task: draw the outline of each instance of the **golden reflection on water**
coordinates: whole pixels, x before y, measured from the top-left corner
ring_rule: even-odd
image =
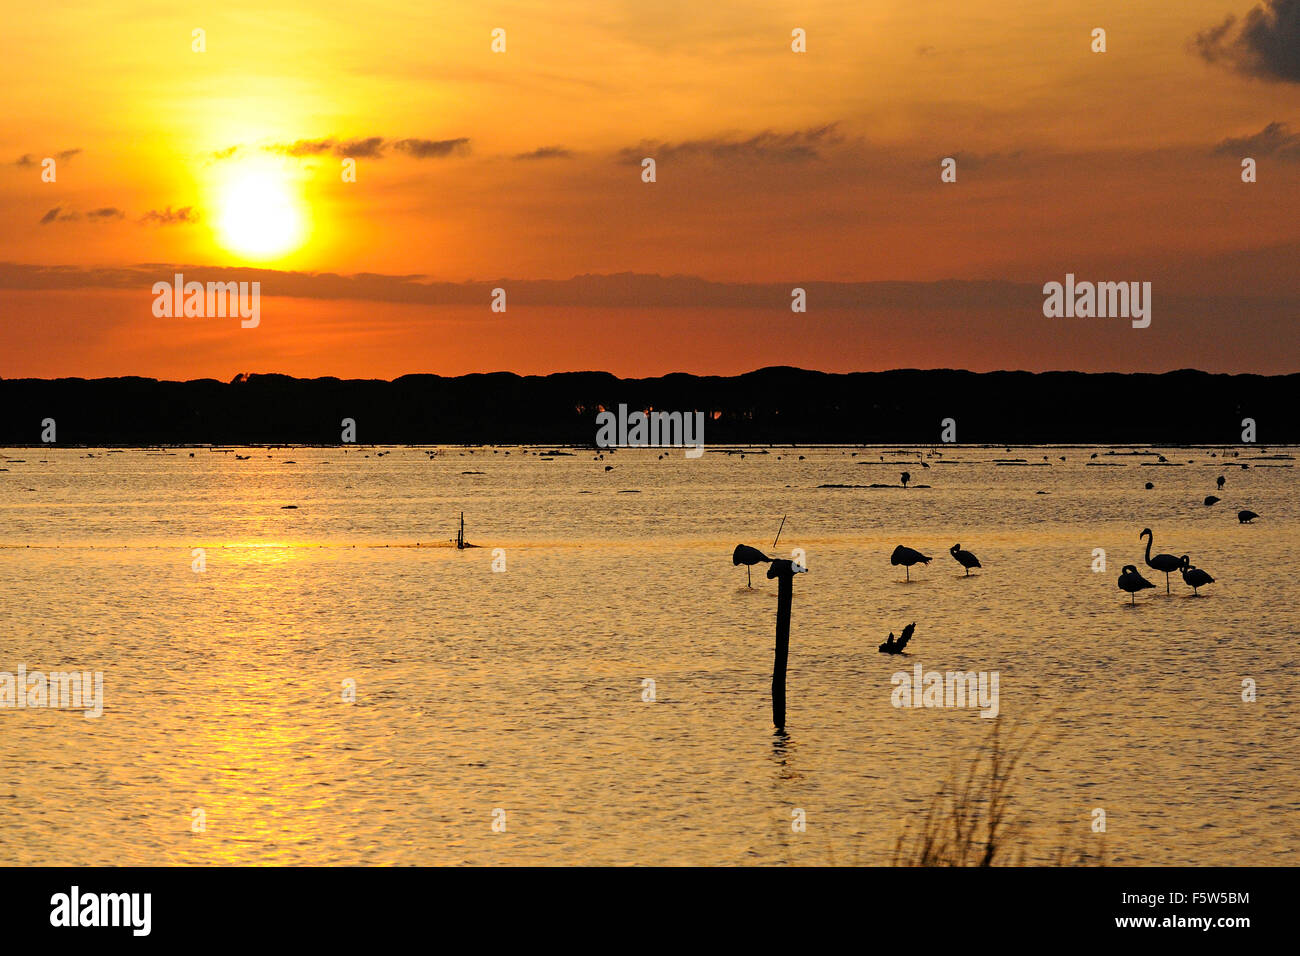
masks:
[[[1142,490],[1139,468],[937,468],[930,492],[826,492],[815,485],[856,474],[839,450],[804,450],[808,460],[639,460],[621,453],[617,484],[587,460],[497,460],[472,479],[413,450],[326,466],[330,452],[293,449],[296,464],[120,457],[89,462],[57,454],[18,478],[55,502],[44,516],[0,498],[0,605],[11,630],[0,668],[82,666],[105,671],[105,716],[97,721],[54,710],[1,711],[0,860],[43,864],[778,863],[888,863],[901,826],[925,810],[944,776],[966,762],[988,727],[975,711],[894,709],[889,675],[920,661],[927,669],[999,670],[1004,715],[1040,724],[1061,742],[1026,765],[1018,796],[1041,863],[1063,839],[1086,839],[1094,807],[1110,809],[1107,855],[1113,863],[1295,863],[1300,772],[1294,759],[1288,661],[1275,652],[1298,628],[1294,586],[1258,568],[1284,564],[1298,524],[1293,471],[1232,473],[1232,484],[1268,521],[1241,527],[1199,504],[1207,467],[1161,473],[1157,495]],[[780,514],[790,514],[780,548],[804,547],[812,573],[796,582],[790,660],[788,734],[773,734],[768,700],[775,588],[759,574],[750,592],[728,555],[738,540],[768,546]],[[1147,591],[1132,608],[1113,582],[1121,563],[1142,563],[1136,530],[1154,524],[1158,547],[1192,552],[1219,580],[1198,599]],[[910,657],[894,661],[874,651],[885,632],[919,621]],[[935,556],[905,584],[887,555],[900,542]],[[985,569],[967,579],[945,552],[955,540],[979,554]],[[476,549],[459,552],[446,543],[461,509]],[[1244,675],[1264,690],[1254,706],[1239,700]],[[1089,570],[1096,547],[1108,551],[1107,573]],[[103,470],[126,467],[131,479],[105,483]],[[194,547],[205,548],[206,572],[191,571]],[[491,830],[495,809],[507,812],[507,832]],[[657,700],[641,699],[645,678],[656,679]],[[791,829],[793,810],[806,811],[807,831]],[[491,569],[499,546],[508,570]]]

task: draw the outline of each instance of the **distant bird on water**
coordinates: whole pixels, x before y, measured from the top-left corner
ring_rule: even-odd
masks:
[[[1131,603],[1135,603],[1135,594],[1141,590],[1156,587],[1151,583],[1141,576],[1134,565],[1127,565],[1122,568],[1117,584],[1119,588],[1129,593],[1131,597]]]
[[[1199,596],[1198,591],[1199,587],[1215,582],[1215,579],[1203,570],[1190,564],[1189,555],[1183,555],[1181,559],[1182,567],[1182,578],[1186,584],[1193,587],[1195,595]]]
[[[738,544],[733,553],[733,567],[744,563],[747,567],[747,587],[752,588],[752,566],[761,562],[770,562],[774,560],[755,548],[742,544]]]
[[[893,550],[890,560],[892,566],[904,565],[906,579],[910,581],[910,567],[918,563],[927,564],[933,559],[911,548],[900,545]]]
[[[1210,495],[1204,499],[1204,505],[1208,507],[1213,505],[1217,503],[1221,500],[1218,496]]]
[[[1243,510],[1238,513],[1238,518],[1240,523],[1249,523],[1260,516],[1249,510]]]
[[[916,626],[914,621],[903,629],[900,639],[895,640],[894,633],[890,632],[886,641],[878,646],[878,651],[885,654],[895,655],[904,653],[904,649],[912,637]]]
[[[979,560],[973,553],[961,549],[959,544],[954,544],[950,550],[950,553],[954,559],[966,569],[966,576],[969,576],[970,568],[980,568],[982,566]]]
[[[1147,566],[1162,572],[1166,575],[1167,594],[1170,593],[1169,574],[1181,568],[1181,560],[1172,554],[1162,553],[1152,556],[1151,551],[1153,540],[1153,534],[1150,528],[1145,528],[1140,534],[1140,539],[1144,537],[1148,538],[1146,547],[1145,560]]]

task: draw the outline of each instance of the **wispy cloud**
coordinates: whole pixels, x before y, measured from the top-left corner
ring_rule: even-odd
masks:
[[[658,159],[680,157],[700,157],[720,162],[803,162],[820,158],[827,148],[842,142],[835,122],[823,126],[783,133],[767,130],[744,139],[722,136],[676,142],[645,140],[636,146],[622,149],[619,154],[623,161],[638,162],[644,157],[649,156]]]
[[[1292,161],[1300,161],[1300,133],[1292,132],[1287,124],[1279,122],[1271,122],[1259,132],[1248,136],[1224,139],[1214,148],[1214,153],[1241,156],[1273,156]]]
[[[391,144],[396,150],[404,152],[417,159],[438,158],[468,153],[470,140],[464,137],[446,140],[410,139],[399,140]]]
[[[53,158],[61,162],[67,162],[84,151],[80,148],[73,148],[60,151],[52,154]],[[36,165],[39,162],[38,155],[29,153],[21,156],[14,162],[14,165],[22,167],[28,167]]]
[[[544,146],[531,151],[517,154],[513,158],[517,160],[569,159],[573,157],[573,152],[561,146]]]
[[[415,159],[434,159],[469,153],[470,141],[467,137],[439,140],[416,138],[391,139],[380,136],[369,136],[346,139],[331,137],[299,140],[289,143],[273,143],[260,147],[265,151],[295,158],[311,157],[331,153],[339,157],[381,159],[391,152],[403,153]],[[243,148],[240,144],[210,154],[215,159],[229,159]]]
[[[190,206],[180,208],[173,210],[171,206],[167,206],[165,210],[151,210],[143,215],[139,221],[146,224],[159,225],[191,224],[198,221],[198,216]]]

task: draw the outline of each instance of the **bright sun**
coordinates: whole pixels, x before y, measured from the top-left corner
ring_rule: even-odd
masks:
[[[232,251],[250,258],[270,258],[289,252],[302,242],[305,230],[303,210],[288,181],[270,170],[251,169],[234,174],[224,185],[219,194],[217,227],[222,244]]]

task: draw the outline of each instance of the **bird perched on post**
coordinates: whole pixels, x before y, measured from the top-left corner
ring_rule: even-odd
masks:
[[[885,654],[903,654],[906,646],[912,637],[916,625],[914,621],[903,629],[901,637],[896,640],[891,630],[886,641],[878,646],[878,651]]]
[[[1118,580],[1118,587],[1131,594],[1131,603],[1135,603],[1135,595],[1138,591],[1155,587],[1152,583],[1141,576],[1134,565],[1126,565],[1121,570],[1121,574]]]
[[[752,588],[752,566],[761,562],[770,562],[774,560],[755,548],[742,544],[738,544],[733,553],[733,567],[744,563],[747,567],[747,586]]]
[[[980,568],[982,566],[978,558],[971,552],[960,549],[960,544],[954,544],[950,550],[950,553],[954,559],[966,569],[966,576],[969,576],[970,568]]]
[[[768,559],[771,563],[766,576],[769,580],[783,576],[792,576],[799,573],[807,573],[808,569],[796,561],[788,559]]]
[[[911,548],[900,545],[893,550],[890,560],[892,566],[904,565],[906,579],[910,581],[910,567],[918,563],[928,564],[932,559]]]
[[[1203,570],[1190,564],[1189,555],[1183,555],[1181,559],[1182,565],[1181,573],[1185,584],[1193,587],[1195,595],[1199,596],[1198,588],[1215,582],[1215,579]]]

